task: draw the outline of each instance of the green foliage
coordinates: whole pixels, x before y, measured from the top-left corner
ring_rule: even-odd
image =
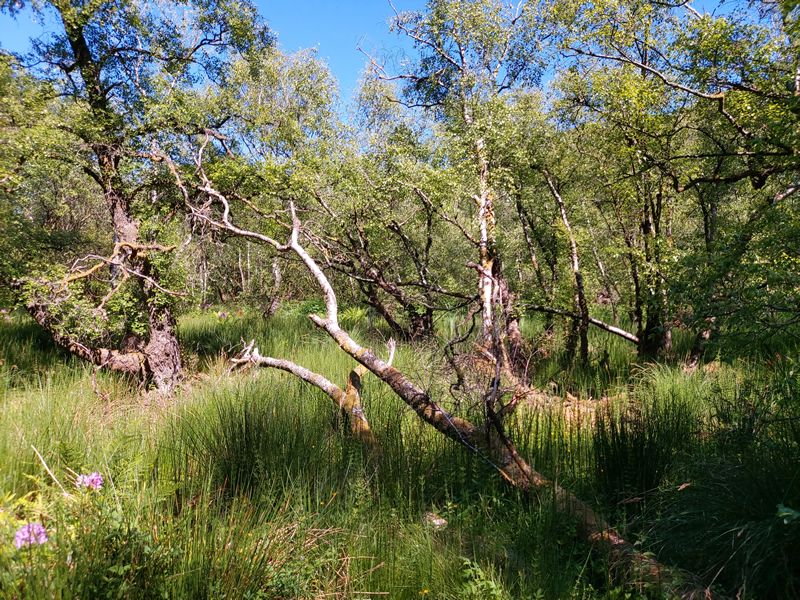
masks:
[[[486,463],[424,427],[369,376],[364,381],[365,407],[385,452],[376,471],[345,432],[333,428],[335,411],[327,397],[277,372],[260,370],[227,381],[217,352],[232,348],[244,335],[255,334],[263,355],[288,356],[340,383],[352,365],[300,315],[278,314],[266,323],[257,315],[225,318],[206,313],[185,319],[181,337],[205,357],[203,377],[211,381],[180,393],[173,408],[143,408],[128,384],[102,372],[95,377],[78,364],[65,365],[31,326],[15,321],[0,328],[4,340],[1,373],[0,463],[3,488],[16,495],[3,501],[3,567],[4,584],[38,594],[81,587],[106,595],[192,597],[226,593],[263,598],[310,597],[321,592],[384,591],[401,598],[474,596],[594,598],[635,593],[575,539],[575,524],[560,516],[546,493],[537,505],[527,505],[497,482]],[[721,591],[768,590],[791,595],[796,579],[791,561],[796,544],[794,511],[800,507],[796,486],[796,370],[793,362],[783,359],[772,366],[751,363],[688,375],[669,367],[647,369],[628,380],[635,392],[598,411],[597,423],[565,411],[544,412],[521,405],[510,431],[524,457],[584,497],[597,498],[624,532],[665,560],[711,578],[725,565],[715,584]],[[35,517],[44,521],[52,540],[21,555],[9,543],[19,519]],[[100,494],[73,491],[74,473],[97,469],[108,477]],[[424,368],[427,349],[401,347],[397,360],[403,370]],[[29,446],[34,445],[73,500],[65,499]],[[427,525],[428,511],[449,522],[443,530]]]
[[[339,317],[340,322],[347,330],[351,330],[355,328],[364,327],[364,326],[368,319],[368,311],[362,307],[348,307],[340,312]]]
[[[594,434],[593,445],[596,471],[595,478],[601,490],[610,495],[609,502],[624,505],[630,502],[640,502],[659,487],[669,475],[677,456],[690,446],[697,418],[691,407],[674,399],[660,400],[644,399],[633,408],[614,415],[612,407],[598,414]]]
[[[62,122],[71,118],[69,108],[54,99],[52,87],[33,77],[11,56],[0,53],[0,138],[3,142],[0,152],[0,224],[4,235],[0,238],[0,280],[4,288],[12,281],[57,262],[98,250],[98,233],[106,219],[104,214],[98,214],[98,194],[87,185],[85,175],[65,158],[79,158],[83,152],[73,139],[57,129]],[[0,291],[0,300],[7,304],[10,300],[7,290]]]
[[[23,598],[81,590],[106,596],[183,598],[227,595],[266,598],[313,597],[323,592],[354,596],[363,591],[385,591],[398,598],[445,598],[460,597],[469,586],[481,591],[493,584],[508,597],[529,597],[540,588],[552,592],[548,597],[571,597],[573,590],[590,589],[580,577],[586,550],[574,546],[571,527],[553,519],[550,505],[520,509],[519,498],[494,481],[486,464],[420,426],[413,414],[397,411],[397,405],[373,379],[365,378],[365,402],[386,453],[377,473],[351,438],[332,427],[334,412],[329,399],[279,373],[264,371],[227,381],[216,379],[225,369],[221,362],[208,363],[205,375],[214,383],[184,391],[171,408],[142,407],[134,390],[106,373],[95,376],[78,364],[66,365],[25,340],[25,325],[14,324],[9,334],[17,341],[7,346],[6,359],[21,368],[16,385],[1,396],[5,408],[0,423],[0,459],[3,487],[19,495],[29,494],[34,503],[15,515],[43,519],[52,539],[36,549],[31,562],[9,545],[16,521],[1,533],[0,547],[11,552],[0,568]],[[217,339],[238,341],[241,331],[258,331],[263,354],[285,355],[292,347],[297,360],[340,382],[353,365],[313,335],[305,317],[278,315],[265,325],[257,316],[219,320],[214,314],[188,318],[181,335],[193,346],[219,347]],[[97,469],[107,478],[101,493],[76,491],[73,474]],[[33,444],[73,499],[66,499],[29,447]],[[425,512],[438,512],[450,523],[441,531],[426,524]],[[405,368],[422,359],[402,349],[396,360]],[[481,569],[465,577],[464,557],[468,557]],[[23,358],[27,352],[38,358],[38,366]]]
[[[21,552],[0,548],[0,593],[21,596],[289,598],[385,593],[397,598],[633,597],[641,588],[574,541],[576,525],[560,516],[546,491],[534,507],[495,481],[491,464],[429,430],[370,375],[364,379],[365,408],[385,451],[378,465],[347,435],[329,399],[281,373],[251,372],[227,379],[224,359],[255,338],[263,355],[290,358],[342,384],[354,363],[305,318],[325,308],[302,265],[281,256],[284,288],[271,290],[273,249],[253,236],[236,240],[210,223],[225,220],[283,242],[287,233],[286,201],[299,209],[303,240],[340,292],[341,323],[374,347],[423,323],[427,341],[401,348],[397,362],[446,407],[483,418],[482,403],[450,399],[439,336],[460,337],[470,324],[461,322],[474,299],[476,253],[493,252],[495,280],[509,285],[502,318],[519,313],[530,352],[525,375],[544,397],[565,397],[566,407],[518,406],[507,431],[536,469],[592,501],[638,546],[697,574],[714,592],[742,597],[797,597],[798,493],[797,333],[800,324],[798,2],[725,7],[710,15],[689,6],[631,0],[532,2],[431,0],[424,11],[395,14],[390,27],[415,42],[395,86],[370,68],[351,123],[340,122],[335,80],[313,51],[282,54],[252,3],[241,0],[204,1],[169,5],[124,2],[51,3],[66,29],[37,41],[30,69],[0,53],[0,284],[25,279],[20,297],[61,345],[119,346],[130,332],[147,337],[154,313],[179,306],[167,289],[184,293],[182,309],[221,300],[220,310],[183,318],[184,356],[202,371],[179,392],[174,406],[146,408],[128,382],[69,363],[29,326],[3,312],[0,333],[0,481],[9,492],[0,508],[3,540],[26,520],[39,519],[54,531],[49,543]],[[627,340],[592,326],[587,364],[576,365],[570,343],[578,319],[556,313],[575,310],[578,279],[584,286],[591,316],[628,331]],[[58,489],[87,465],[101,465],[114,484],[95,497]],[[175,247],[171,252],[132,248],[125,277],[104,263],[124,227],[141,243]],[[717,359],[685,373],[681,364],[705,331]],[[271,300],[284,298],[284,312],[265,321],[260,315]],[[64,278],[94,261],[103,268],[69,282]],[[449,522],[442,530],[430,526],[429,512]],[[491,221],[474,208],[490,198]],[[23,5],[4,1],[2,9],[14,15]]]
[[[141,291],[133,280],[124,284],[105,302],[104,306],[98,306],[102,299],[99,292],[92,293],[91,283],[81,282],[74,284],[50,283],[50,278],[59,281],[59,268],[48,272],[49,277],[36,276],[27,280],[20,294],[22,301],[27,304],[45,304],[48,308],[48,329],[56,336],[63,336],[90,347],[112,347],[118,344],[127,333],[134,333],[143,336],[148,332],[147,316],[141,301]]]
[[[502,586],[483,570],[480,565],[468,559],[464,559],[463,568],[463,576],[464,580],[461,597],[472,600],[484,599],[491,600],[505,600],[510,597],[504,590]]]

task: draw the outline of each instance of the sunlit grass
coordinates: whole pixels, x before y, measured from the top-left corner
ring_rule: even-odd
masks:
[[[296,310],[265,321],[249,314],[193,314],[180,322],[187,363],[197,368],[168,403],[118,376],[99,372],[56,351],[36,328],[20,317],[0,326],[3,362],[0,366],[0,536],[0,597],[256,598],[377,597],[406,598],[596,598],[637,589],[575,538],[573,521],[558,514],[545,493],[536,504],[504,486],[487,461],[433,432],[372,376],[364,378],[364,406],[383,449],[380,461],[367,460],[364,449],[345,432],[328,397],[284,373],[263,369],[230,373],[227,358],[254,337],[263,355],[290,358],[342,384],[354,364]],[[609,368],[598,364],[597,351],[606,341],[599,333],[592,336],[594,364],[587,370],[559,368],[557,355],[540,363],[532,379],[538,385],[556,384],[555,395],[582,392],[581,403],[544,409],[523,405],[508,428],[520,451],[536,469],[590,501],[629,537],[671,563],[695,572],[720,590],[755,598],[760,585],[776,594],[792,592],[800,579],[789,557],[798,543],[797,522],[777,518],[777,504],[800,510],[795,366],[787,359],[775,365],[716,362],[689,375],[676,365],[638,365],[628,345],[607,346]],[[434,348],[401,346],[397,363],[446,403],[451,403]],[[43,522],[52,536],[48,544],[18,552],[12,545],[14,528],[28,519]],[[92,496],[75,489],[75,474],[99,470],[107,478],[104,490]],[[383,341],[363,328],[356,334],[379,350]],[[430,514],[447,520],[447,527],[434,527]]]

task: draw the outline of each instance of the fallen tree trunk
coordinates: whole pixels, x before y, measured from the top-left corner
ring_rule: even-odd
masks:
[[[390,387],[398,397],[414,410],[421,419],[451,439],[486,457],[508,483],[528,495],[538,497],[540,493],[553,492],[559,510],[576,518],[580,536],[593,547],[607,553],[613,563],[629,570],[637,581],[658,586],[678,580],[677,574],[662,565],[655,559],[640,552],[585,503],[571,493],[534,470],[518,453],[515,447],[501,432],[493,430],[488,422],[486,427],[478,427],[468,420],[451,414],[438,405],[426,392],[398,370],[376,355],[371,349],[360,345],[338,324],[338,305],[335,293],[325,274],[298,241],[300,224],[293,210],[293,229],[288,247],[298,255],[315,278],[325,297],[326,317],[312,314],[309,319],[336,341],[340,348]]]
[[[518,453],[512,443],[490,427],[478,427],[468,420],[451,414],[435,403],[427,393],[395,368],[383,361],[370,349],[359,345],[338,324],[335,305],[329,303],[326,317],[310,315],[311,320],[336,341],[340,348],[384,382],[427,423],[446,436],[488,459],[507,483],[536,499],[543,493],[553,492],[558,510],[575,518],[579,535],[593,547],[608,554],[613,564],[627,569],[638,582],[659,586],[679,581],[678,575],[662,565],[654,558],[642,553],[626,540],[586,503],[533,469]],[[335,302],[335,296],[327,280],[317,280],[326,292],[326,298]],[[301,249],[298,253],[304,261],[312,259]],[[690,592],[686,597],[694,597],[696,593]]]
[[[558,509],[576,519],[578,534],[592,547],[608,554],[613,564],[627,569],[638,582],[654,586],[672,585],[681,580],[675,572],[659,563],[656,559],[639,551],[587,505],[572,494],[533,469],[518,453],[516,449],[497,424],[498,415],[493,413],[482,428],[467,419],[451,414],[435,402],[427,392],[369,348],[359,345],[338,323],[338,303],[334,289],[324,272],[299,241],[301,225],[293,204],[290,203],[292,227],[288,243],[281,243],[264,234],[240,228],[231,221],[230,203],[224,195],[215,189],[203,171],[199,154],[197,161],[197,173],[202,183],[195,188],[222,206],[221,218],[216,219],[194,206],[177,170],[168,157],[164,155],[191,211],[199,218],[218,228],[269,244],[281,252],[294,252],[302,261],[321,289],[325,302],[325,316],[309,315],[312,322],[330,336],[341,349],[391,388],[397,396],[425,422],[441,433],[487,459],[507,482],[532,499],[537,499],[541,494],[553,492]],[[270,366],[284,369],[307,381],[310,373],[287,361],[272,360]],[[339,403],[342,390],[326,380],[318,379],[319,383],[330,389],[329,396]],[[693,589],[683,597],[698,597],[705,592]]]
[[[311,314],[312,321],[334,339],[342,350],[362,364],[386,384],[427,423],[451,439],[486,457],[508,483],[526,493],[536,496],[543,492],[552,492],[561,511],[575,517],[581,537],[594,547],[608,553],[613,563],[626,566],[643,582],[659,585],[673,575],[653,558],[638,551],[585,503],[557,484],[552,482],[536,471],[518,454],[514,446],[487,428],[478,427],[468,420],[450,414],[434,402],[425,391],[420,388],[399,371],[384,362],[369,349],[358,345],[333,319]]]

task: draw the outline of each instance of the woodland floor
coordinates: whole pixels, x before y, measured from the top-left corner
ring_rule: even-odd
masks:
[[[376,466],[338,422],[328,398],[286,374],[264,369],[230,373],[227,360],[243,339],[256,338],[262,355],[289,358],[342,383],[353,364],[307,322],[300,307],[289,306],[268,322],[245,314],[220,318],[216,311],[186,316],[180,322],[189,378],[169,402],[141,391],[123,378],[99,372],[62,354],[23,316],[8,317],[0,329],[0,598],[474,598],[628,598],[669,596],[669,592],[643,589],[577,540],[572,521],[558,514],[548,498],[526,503],[503,485],[487,462],[433,432],[370,375],[364,379],[364,407],[384,451]],[[701,580],[714,597],[789,598],[800,596],[800,422],[798,361],[782,354],[758,360],[722,356],[691,374],[684,373],[677,352],[674,364],[642,365],[624,344],[593,331],[593,367],[567,370],[555,353],[532,366],[534,386],[565,402],[544,410],[536,401],[522,404],[510,433],[532,466],[594,506],[641,549]],[[399,347],[397,364],[434,393],[448,396],[438,354],[422,345]],[[31,521],[43,523],[48,542],[15,549],[14,532]],[[76,476],[97,471],[105,478],[102,490],[77,489]],[[354,320],[356,337],[373,336]]]

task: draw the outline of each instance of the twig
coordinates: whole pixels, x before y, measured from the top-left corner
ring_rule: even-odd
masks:
[[[43,466],[46,471],[51,478],[58,486],[67,497],[71,496],[62,485],[55,476],[49,467],[41,454],[35,446],[31,445],[31,447],[39,459]]]

